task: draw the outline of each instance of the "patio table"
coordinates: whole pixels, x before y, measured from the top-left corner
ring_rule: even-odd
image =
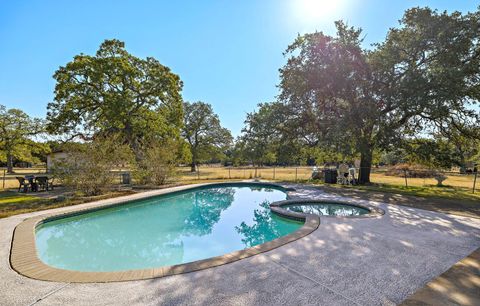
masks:
[[[32,192],[37,192],[39,191],[39,187],[42,187],[44,191],[52,190],[53,188],[53,182],[51,182],[51,177],[44,175],[37,176],[33,175],[27,175],[23,178],[29,183],[19,186],[22,187],[23,185],[23,193],[27,193],[30,188],[31,193]]]

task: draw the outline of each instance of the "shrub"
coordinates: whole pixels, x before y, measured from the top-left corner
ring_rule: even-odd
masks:
[[[64,185],[72,187],[76,190],[87,196],[96,195],[100,194],[111,188],[116,175],[113,171],[119,165],[131,162],[133,155],[128,146],[119,143],[116,137],[101,137],[93,141],[65,149],[68,157],[60,161],[56,162],[52,170],[55,177],[61,181]]]
[[[385,175],[392,176],[404,177],[406,171],[407,177],[416,178],[433,178],[437,173],[437,171],[429,169],[417,164],[399,164],[392,167],[386,171]]]
[[[176,175],[176,169],[175,169],[178,151],[179,150],[178,145],[175,141],[166,141],[164,142],[151,144],[147,147],[144,150],[142,159],[137,164],[137,168],[134,172],[135,179],[141,184],[147,184],[162,185],[173,181]]]

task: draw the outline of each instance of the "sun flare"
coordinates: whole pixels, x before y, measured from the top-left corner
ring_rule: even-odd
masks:
[[[340,0],[294,0],[295,5],[295,9],[299,18],[306,22],[317,22],[332,15],[337,13],[342,7],[344,3]]]

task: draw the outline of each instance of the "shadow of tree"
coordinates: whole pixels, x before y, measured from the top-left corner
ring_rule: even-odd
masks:
[[[461,200],[442,198],[431,198],[419,197],[395,193],[361,190],[350,188],[343,188],[324,186],[308,186],[306,193],[313,193],[317,190],[324,192],[326,196],[340,196],[358,200],[364,200],[380,202],[390,204],[399,205],[452,214],[470,217],[480,218],[480,201],[475,201]]]
[[[319,229],[303,238],[268,252],[225,265],[191,273],[150,280],[110,284],[88,284],[63,290],[48,298],[53,302],[60,301],[66,296],[70,296],[70,302],[91,300],[94,295],[110,296],[112,300],[119,299],[125,304],[176,305],[261,305],[298,304],[351,305],[356,303],[366,305],[385,305],[398,304],[432,279],[446,270],[453,264],[480,246],[480,219],[444,214],[405,206],[371,202],[371,197],[347,196],[346,201],[366,201],[385,210],[385,215],[380,217],[357,219],[322,217]],[[260,208],[254,216],[254,224],[238,225],[238,230],[245,234],[246,243],[256,244],[259,229],[275,231],[268,214]],[[317,188],[303,187],[299,185],[291,197],[339,199],[339,194],[329,194]]]
[[[348,194],[340,198],[349,201],[363,201],[380,207],[385,210],[385,215],[377,218],[356,219],[321,217],[321,224],[318,230],[306,237],[261,255],[224,266],[197,272],[167,281],[182,285],[182,291],[174,290],[156,301],[163,303],[185,301],[200,304],[233,304],[246,301],[250,304],[264,304],[299,303],[309,286],[302,284],[306,280],[315,288],[310,290],[319,292],[321,288],[330,288],[334,293],[335,300],[328,303],[328,298],[318,297],[312,304],[397,304],[480,245],[480,220],[463,216],[445,214],[399,205],[373,203],[368,195]],[[241,225],[237,229],[246,235],[246,243],[255,244],[261,226],[270,229],[269,215],[261,211],[255,214],[256,226]],[[339,194],[329,194],[316,188],[299,187],[290,197],[339,199]],[[375,201],[382,199],[395,201],[396,195],[383,195]],[[162,295],[168,289],[158,289],[157,294]],[[164,285],[162,278],[151,282]],[[283,294],[288,288],[291,294],[288,298]],[[287,278],[302,285],[289,284]],[[284,286],[277,287],[278,282]]]

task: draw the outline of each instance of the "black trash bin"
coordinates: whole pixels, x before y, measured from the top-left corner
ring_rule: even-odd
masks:
[[[324,172],[324,182],[326,183],[333,184],[337,182],[337,171],[334,169],[325,169]]]
[[[122,173],[121,176],[122,180],[122,184],[131,184],[131,180],[130,173]]]

